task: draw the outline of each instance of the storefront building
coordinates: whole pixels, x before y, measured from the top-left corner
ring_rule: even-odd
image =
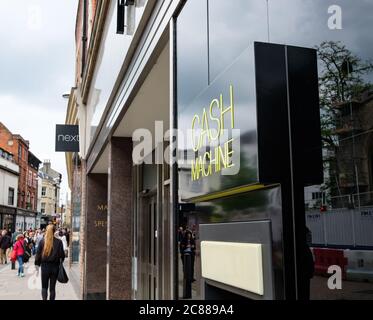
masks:
[[[78,59],[82,72],[70,96],[69,111],[76,109],[76,120],[67,120],[80,126],[79,180],[80,236],[81,290],[83,299],[198,299],[243,298],[261,300],[354,297],[353,290],[332,291],[327,286],[327,277],[320,277],[319,248],[314,250],[314,243],[307,240],[307,228],[313,228],[305,218],[304,187],[328,185],[323,156],[323,149],[329,147],[325,142],[335,141],[335,149],[357,133],[355,126],[342,137],[335,134],[340,107],[369,91],[373,68],[365,63],[373,54],[368,33],[371,23],[366,13],[372,5],[367,2],[356,7],[349,1],[341,1],[340,7],[320,0],[305,3],[295,0],[258,1],[187,0],[140,1],[102,1],[97,3],[84,63]],[[354,260],[342,261],[338,265],[345,271],[354,267]],[[363,291],[364,283],[344,277],[354,288]],[[363,245],[366,262],[372,258],[369,246]],[[347,23],[341,29],[339,23],[341,18]],[[71,156],[67,165],[74,168]],[[179,130],[175,139],[172,128]],[[333,77],[339,72],[341,82]],[[359,26],[350,22],[358,18]],[[346,152],[344,158],[355,156]],[[339,16],[341,6],[345,16]],[[184,250],[190,243],[191,251]],[[354,171],[360,166],[356,161]]]
[[[38,200],[38,172],[41,161],[29,150],[29,141],[25,140],[22,136],[12,133],[4,124],[0,123],[0,148],[4,157],[0,159],[7,172],[8,179],[3,181],[9,182],[9,173],[11,176],[11,185],[0,186],[1,192],[8,195],[4,197],[1,204],[11,207],[3,209],[4,214],[2,218],[2,225],[12,232],[20,230],[24,231],[27,229],[34,229],[36,225],[37,208]],[[8,159],[4,160],[6,156]]]
[[[17,192],[19,176],[19,166],[15,163],[13,155],[0,147],[0,229],[13,230],[14,228],[14,221],[16,214],[17,196]]]
[[[17,193],[19,174],[19,166],[15,162],[12,154],[0,148],[0,229],[14,230],[14,221],[16,214],[17,197]]]

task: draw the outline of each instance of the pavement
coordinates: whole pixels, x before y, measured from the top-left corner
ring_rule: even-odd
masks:
[[[342,289],[338,290],[339,289],[330,290],[327,285],[328,278],[320,276],[314,276],[311,282],[311,300],[373,300],[373,283],[342,280]]]
[[[16,262],[16,270],[11,270],[11,263],[4,265],[0,265],[0,300],[41,300],[41,281],[40,272],[38,273],[34,265],[34,259],[32,258],[28,264],[26,264],[24,269],[25,277],[21,278],[17,276],[18,265]],[[62,284],[57,281],[56,290],[56,300],[78,300],[78,297],[70,280],[67,284]],[[66,270],[69,276],[69,269],[65,266]]]

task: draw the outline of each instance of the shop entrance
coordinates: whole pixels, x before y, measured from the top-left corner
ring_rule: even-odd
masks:
[[[169,165],[163,159],[166,154],[167,140],[163,137],[170,127],[170,47],[168,43],[168,34],[165,34],[158,46],[147,68],[145,77],[123,118],[114,133],[114,137],[133,137],[133,150],[132,154],[134,166],[133,171],[133,245],[132,250],[133,254],[132,263],[133,276],[132,291],[133,298],[137,300],[170,299],[174,296],[173,288],[174,284],[173,259],[173,208],[170,202],[172,187],[172,182]]]
[[[143,294],[142,299],[151,300],[157,299],[158,293],[157,277],[158,271],[158,252],[157,248],[158,244],[158,226],[157,199],[156,190],[155,190],[149,194],[142,197],[142,210],[141,214],[142,226],[142,235],[140,241],[142,245],[142,292]]]

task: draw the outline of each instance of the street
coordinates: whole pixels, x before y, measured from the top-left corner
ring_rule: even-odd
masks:
[[[41,300],[41,284],[40,271],[38,275],[34,265],[34,259],[31,259],[29,263],[25,265],[25,277],[23,278],[17,277],[17,269],[18,265],[16,263],[16,270],[11,270],[11,264],[4,265],[0,265],[0,294],[1,300]],[[79,300],[70,281],[66,284],[57,283],[56,288],[56,300]],[[65,267],[68,274],[69,272],[68,268]]]

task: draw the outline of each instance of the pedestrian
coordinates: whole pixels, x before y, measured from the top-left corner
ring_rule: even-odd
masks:
[[[181,242],[180,247],[182,255],[183,260],[184,282],[184,290],[183,299],[187,299],[191,298],[191,285],[194,280],[195,282],[194,275],[194,271],[195,251],[196,247],[192,232],[189,230],[184,231],[184,236]]]
[[[16,241],[17,236],[20,234],[22,234],[22,233],[21,229],[18,229],[17,231],[13,233],[12,238],[12,243],[14,244]]]
[[[60,230],[59,231],[55,233],[55,236],[62,241],[63,245],[64,252],[65,254],[65,259],[68,255],[68,247],[66,237],[63,232],[64,231]]]
[[[13,244],[13,249],[15,252],[19,266],[17,275],[21,277],[24,277],[23,258],[25,250],[24,249],[24,237],[22,233],[16,237],[16,241],[14,245]]]
[[[31,259],[32,254],[32,250],[33,246],[32,243],[26,243],[26,241],[25,240],[24,247],[24,251],[23,260],[24,264],[28,264],[30,257]],[[27,268],[27,265],[26,266]]]
[[[68,230],[69,229],[63,229],[64,234],[66,238],[68,248],[70,245],[70,234]]]
[[[42,291],[42,299],[47,301],[48,297],[48,287],[49,289],[49,296],[50,300],[55,300],[56,293],[55,289],[59,270],[59,266],[64,260],[65,256],[62,241],[54,236],[55,230],[52,224],[47,226],[47,229],[44,238],[40,241],[35,258],[35,265],[40,267],[41,271]]]
[[[0,247],[0,263],[3,264],[3,263],[7,264],[7,257],[8,251],[11,246],[11,239],[6,230],[3,230],[1,234]]]
[[[41,240],[43,239],[44,235],[44,230],[42,231],[39,229],[38,229],[35,241],[35,255],[37,251],[37,249]]]
[[[27,242],[28,246],[31,245],[30,249],[31,248],[32,255],[34,255],[34,250],[35,244],[34,239],[34,235],[33,231],[31,231],[28,233]]]

